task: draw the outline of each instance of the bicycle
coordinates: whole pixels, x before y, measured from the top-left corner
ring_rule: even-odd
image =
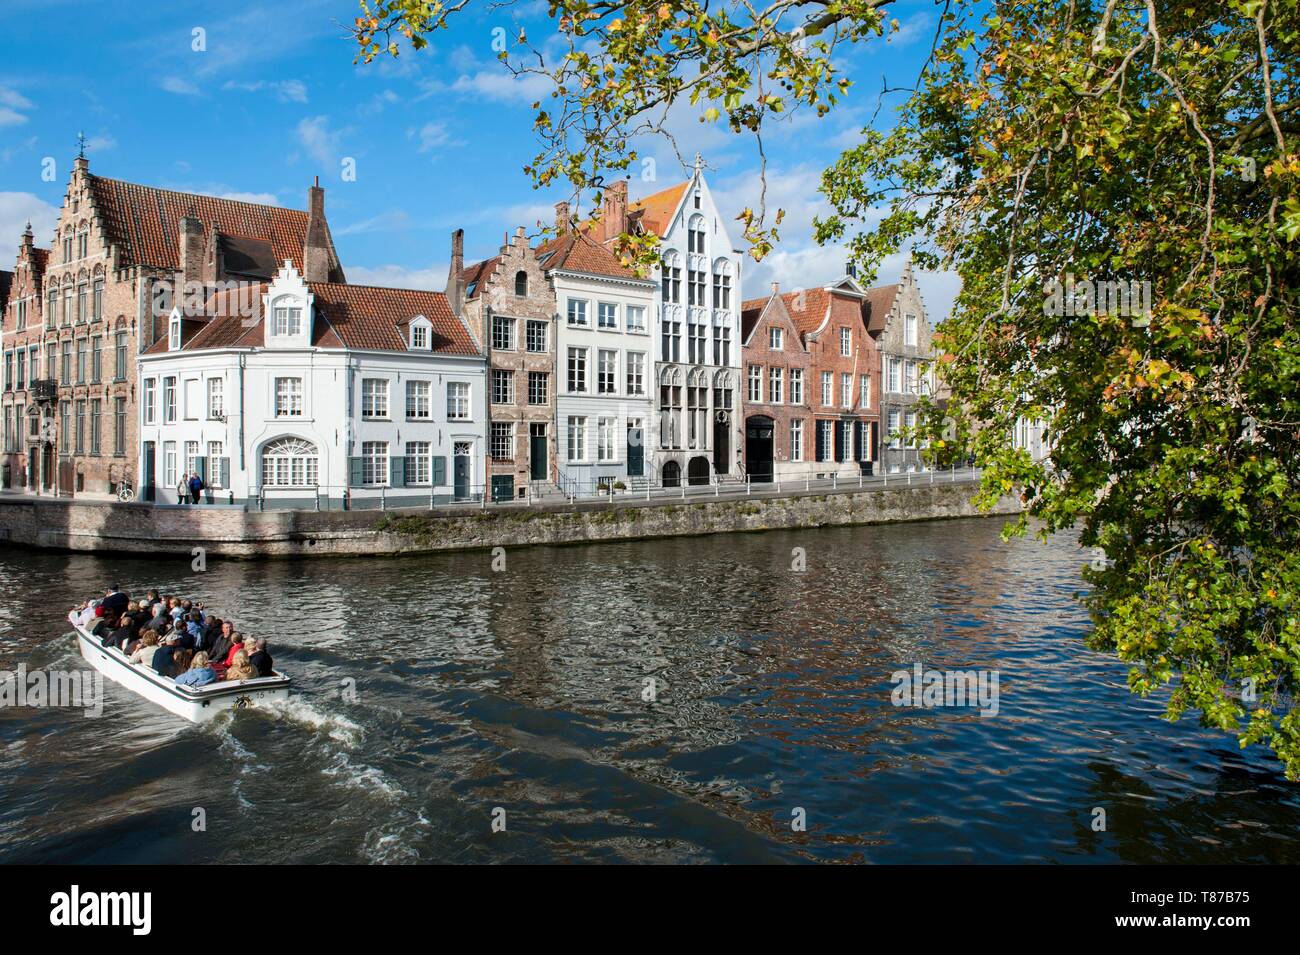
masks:
[[[118,485],[117,494],[116,494],[118,501],[125,503],[132,502],[135,498],[135,493],[133,488],[130,483],[124,481]]]

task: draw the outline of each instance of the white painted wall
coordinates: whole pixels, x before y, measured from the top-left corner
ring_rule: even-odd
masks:
[[[647,280],[626,280],[557,270],[551,273],[557,304],[556,399],[558,468],[568,479],[580,481],[584,488],[592,488],[600,477],[620,480],[629,487],[627,438],[629,422],[638,422],[643,435],[648,436],[653,423],[653,395],[655,391],[654,284]],[[586,390],[570,392],[568,371],[569,348],[584,348],[587,358]],[[600,351],[614,352],[616,363],[614,392],[606,394],[598,393]],[[584,458],[576,461],[570,459],[570,418],[586,418]],[[614,459],[599,461],[599,420],[613,419]],[[642,356],[641,394],[629,392],[628,371],[631,354]],[[587,301],[587,325],[569,323],[569,301]],[[643,444],[643,475],[649,477],[654,471],[654,441],[648,438]],[[616,325],[612,330],[600,328],[600,304],[613,305]],[[644,332],[630,331],[627,319],[630,306],[642,309]]]

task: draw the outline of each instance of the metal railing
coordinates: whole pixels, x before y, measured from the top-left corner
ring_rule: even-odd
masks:
[[[204,491],[202,504],[181,506],[242,506],[249,510],[372,510],[456,508],[499,509],[521,509],[565,503],[629,503],[680,500],[794,496],[801,493],[840,492],[978,482],[980,470],[954,466],[950,468],[878,474],[836,470],[819,477],[811,470],[805,475],[774,474],[772,481],[754,480],[752,475],[711,475],[707,483],[691,484],[684,476],[680,483],[666,486],[653,471],[644,480],[625,476],[580,478],[558,470],[555,482],[531,481],[514,487],[512,497],[494,501],[491,485],[472,483],[454,487],[413,487],[321,485],[309,487],[262,488],[253,491],[246,502],[235,501],[226,489]],[[175,492],[161,494],[155,504],[178,507]]]

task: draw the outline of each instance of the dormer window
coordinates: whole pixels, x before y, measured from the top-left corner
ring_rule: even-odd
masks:
[[[521,270],[516,273],[515,280],[515,297],[526,297],[528,293],[528,276],[526,271]]]
[[[274,310],[274,334],[278,336],[299,336],[302,332],[302,309],[298,305],[277,305]]]
[[[168,350],[172,351],[181,349],[181,319],[178,313],[173,313],[169,322]]]
[[[409,348],[413,350],[431,351],[432,338],[431,325],[424,316],[417,316],[411,323],[409,327]]]

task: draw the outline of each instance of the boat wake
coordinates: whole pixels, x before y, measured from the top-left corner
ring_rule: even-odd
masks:
[[[296,723],[324,735],[348,748],[354,748],[361,744],[365,732],[360,725],[340,714],[320,709],[308,702],[301,695],[291,695],[288,699],[269,701],[258,708],[288,722]]]

